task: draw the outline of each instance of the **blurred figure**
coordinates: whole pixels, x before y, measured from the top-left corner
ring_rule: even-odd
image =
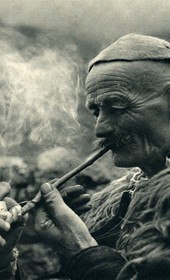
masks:
[[[39,186],[46,182],[47,182],[55,178],[59,178],[66,174],[68,172],[75,167],[80,163],[80,159],[79,159],[76,151],[70,148],[60,147],[54,147],[56,148],[49,149],[41,153],[37,158],[36,163],[37,171],[35,175],[36,181],[36,182]],[[69,186],[71,181],[70,179],[69,184]]]
[[[33,175],[28,164],[27,163],[24,159],[20,157],[4,156],[0,158],[0,180],[3,181],[9,181],[11,186],[12,186],[11,193],[11,197],[12,197],[18,202],[20,202],[28,200],[31,198],[33,198],[33,194],[36,192],[32,190],[33,180]]]

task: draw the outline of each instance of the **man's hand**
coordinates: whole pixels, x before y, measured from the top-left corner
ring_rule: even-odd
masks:
[[[69,262],[71,258],[82,250],[97,245],[96,241],[93,239],[84,223],[64,202],[58,190],[54,188],[48,183],[41,186],[41,191],[44,203],[44,206],[42,206],[38,209],[36,214],[35,223],[36,229],[41,236],[48,242],[52,245],[54,249],[58,252],[65,262]]]
[[[0,270],[1,270],[9,266],[10,262],[13,261],[13,249],[15,246],[18,240],[25,225],[25,218],[20,217],[20,221],[15,222],[18,218],[18,216],[21,216],[20,206],[12,199],[6,196],[10,194],[10,188],[9,184],[5,182],[1,182],[0,185],[0,201],[2,205],[5,205],[6,209],[7,210],[1,210],[0,213]],[[12,224],[10,223],[13,222]]]
[[[61,195],[64,201],[73,211],[79,215],[89,210],[90,210],[91,206],[89,203],[90,199],[90,195],[86,193],[83,186],[79,185],[75,185],[75,186],[64,187],[60,192]]]

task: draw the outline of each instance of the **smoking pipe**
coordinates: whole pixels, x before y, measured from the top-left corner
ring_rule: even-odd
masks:
[[[50,183],[54,186],[52,187],[58,188],[65,183],[70,179],[83,170],[94,163],[97,160],[110,150],[110,147],[106,147],[93,153],[92,155],[88,157],[86,161],[75,168],[69,172],[59,179],[53,179],[53,180],[48,183]],[[30,201],[29,201],[24,205],[22,209],[22,213],[23,215],[27,213],[36,207],[36,205],[40,202],[41,198],[41,192],[39,191],[35,197]]]

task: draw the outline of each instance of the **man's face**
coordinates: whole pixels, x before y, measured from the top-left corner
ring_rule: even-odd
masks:
[[[97,137],[103,138],[103,145],[109,143],[114,156],[114,161],[117,166],[124,167],[128,167],[137,166],[143,168],[154,169],[159,169],[159,165],[163,166],[170,141],[170,128],[168,103],[165,97],[161,96],[161,94],[168,84],[170,79],[170,71],[167,65],[159,62],[145,61],[138,61],[134,62],[114,62],[98,64],[94,66],[88,75],[86,82],[87,98],[87,106],[96,117],[96,121],[95,132]]]

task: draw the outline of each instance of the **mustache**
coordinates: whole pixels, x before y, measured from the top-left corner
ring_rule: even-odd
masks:
[[[108,137],[102,138],[94,141],[93,147],[94,145],[94,150],[97,150],[103,148],[110,148],[114,151],[116,152],[118,148],[119,148],[130,142],[132,138],[132,136],[128,134],[124,135],[120,133],[115,134],[117,135],[111,135]]]

